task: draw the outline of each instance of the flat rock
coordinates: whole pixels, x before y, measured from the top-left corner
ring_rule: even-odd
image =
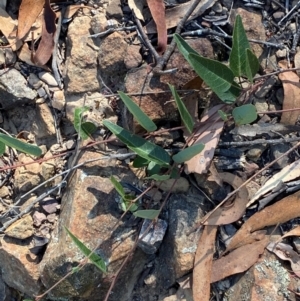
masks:
[[[5,234],[10,237],[12,237],[18,239],[26,239],[32,236],[34,232],[33,221],[32,217],[30,215],[26,215],[15,222],[6,229]]]
[[[81,270],[71,276],[53,289],[49,294],[50,298],[64,297],[69,299],[73,297],[88,300],[103,300],[115,273],[133,246],[135,238],[138,234],[136,228],[121,222],[119,227],[112,233],[112,229],[122,214],[115,199],[119,198],[108,176],[115,175],[127,182],[132,182],[137,178],[129,171],[128,166],[116,165],[116,160],[104,160],[87,164],[77,170],[62,200],[61,213],[57,227],[52,234],[52,238],[40,266],[41,279],[45,287],[49,288],[65,274],[67,270],[77,265],[84,257],[62,227],[67,227],[72,233],[92,249],[99,245],[96,251],[105,261],[108,265],[108,274],[101,273],[93,264],[89,263]],[[110,300],[128,300],[138,276],[143,268],[146,258],[142,251],[137,250],[133,255],[129,263],[124,267],[111,295]],[[98,157],[102,155],[86,151],[79,162]]]
[[[0,71],[0,103],[1,109],[6,109],[32,102],[37,97],[37,93],[28,86],[27,81],[21,74],[20,72],[13,68],[7,68]]]
[[[78,93],[99,90],[101,86],[100,86],[97,75],[97,59],[98,49],[93,39],[88,37],[90,26],[90,18],[87,16],[83,16],[79,17],[75,17],[73,21],[70,24],[68,29],[67,46],[66,74],[65,78],[66,90],[66,94]]]

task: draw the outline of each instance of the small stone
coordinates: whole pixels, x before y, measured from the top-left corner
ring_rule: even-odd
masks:
[[[157,187],[158,185],[160,189],[164,191],[170,191],[172,186],[172,192],[175,193],[180,193],[187,192],[189,188],[189,184],[188,180],[182,177],[181,177],[177,179],[169,179],[161,182],[157,182]],[[177,182],[174,184],[175,180]]]
[[[273,17],[276,22],[280,21],[282,19],[285,14],[285,13],[281,11],[276,11],[278,12],[273,13]]]
[[[64,109],[65,104],[65,100],[64,91],[60,90],[59,91],[55,91],[53,94],[52,102],[51,103],[53,108],[54,108],[61,111]]]
[[[46,161],[48,162],[43,162],[41,166],[42,166],[41,175],[43,176],[44,180],[48,180],[49,179],[55,175],[55,167],[54,160],[50,160],[53,162]]]
[[[37,89],[38,96],[42,98],[45,98],[47,94],[46,93],[45,89],[43,87],[39,87],[41,88]]]
[[[270,150],[270,157],[272,161],[278,158],[290,149],[290,146],[287,144],[274,144],[276,145],[271,145]],[[273,168],[276,169],[282,169],[291,163],[291,158],[288,157],[290,156],[285,156],[273,163]]]
[[[73,140],[69,140],[65,142],[66,149],[69,150],[74,148],[76,144],[77,143]]]
[[[58,86],[57,82],[53,76],[48,72],[40,72],[38,75],[40,79],[46,83],[47,84],[51,86]]]
[[[276,54],[277,58],[283,58],[287,57],[287,51],[285,47],[284,49],[280,49],[276,51]]]
[[[140,53],[140,46],[136,45],[130,45],[127,49],[127,54],[124,60],[127,70],[128,69],[136,68],[140,66],[142,62],[142,57]]]
[[[46,215],[43,213],[36,211],[35,211],[33,215],[33,222],[35,226],[39,226],[43,223],[42,222],[46,220]]]
[[[8,236],[19,239],[25,239],[30,237],[34,234],[33,221],[32,217],[30,215],[26,215],[8,227],[5,233]]]
[[[154,287],[156,285],[157,281],[157,279],[155,275],[151,274],[149,276],[145,278],[144,283],[148,286],[152,286]]]
[[[5,198],[5,197],[10,195],[10,192],[8,187],[6,186],[4,186],[0,188],[0,198]]]
[[[254,104],[256,108],[257,112],[264,112],[268,111],[268,104],[265,99],[266,98],[257,98],[254,96],[253,98]]]
[[[33,87],[33,88],[37,90],[38,89],[43,85],[42,81],[33,73],[30,73],[30,74],[27,80],[28,80],[29,85]]]
[[[47,217],[47,219],[50,223],[54,223],[57,219],[57,215],[55,213],[51,213],[53,214],[49,214]]]
[[[150,190],[147,193],[147,195],[149,195],[155,203],[159,203],[157,202],[161,201],[162,197],[162,195],[160,191],[156,188],[154,188]]]
[[[246,155],[247,157],[248,158],[254,161],[254,162],[258,161],[261,157],[262,153],[265,151],[266,147],[266,145],[258,145],[254,146],[248,151]]]
[[[222,4],[221,6],[220,2],[216,2],[212,7],[211,9],[215,12],[218,13],[222,13],[223,9]]]
[[[106,13],[110,18],[114,18],[120,20],[122,19],[123,15],[122,9],[121,6],[121,1],[119,0],[112,0],[106,9]]]

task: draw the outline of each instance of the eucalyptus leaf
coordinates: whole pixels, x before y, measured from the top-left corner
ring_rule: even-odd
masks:
[[[146,159],[139,156],[136,156],[133,161],[133,167],[138,168],[146,167],[149,163],[149,160]]]
[[[160,212],[160,210],[149,209],[147,210],[139,210],[134,212],[133,214],[134,216],[146,219],[150,219],[151,220],[157,218]]]
[[[199,55],[180,35],[176,34],[174,34],[174,37],[173,37],[176,43],[179,50],[184,57],[189,63],[192,67],[192,63],[189,59],[189,54],[194,53],[192,54]]]
[[[224,111],[220,110],[218,110],[218,113],[221,118],[223,121],[227,121],[228,120],[228,116]]]
[[[233,72],[235,76],[247,76],[246,65],[246,49],[250,49],[250,44],[249,44],[247,36],[243,26],[241,16],[237,14],[235,21],[233,35],[233,40],[232,51],[231,51],[229,60],[230,64],[230,68]]]
[[[178,94],[176,90],[173,85],[168,84],[176,103],[182,120],[183,122],[190,134],[192,133],[194,125],[194,122],[192,116],[191,116],[182,100]]]
[[[14,138],[2,133],[0,133],[0,142],[1,142],[8,146],[18,150],[24,153],[36,156],[38,157],[41,156],[42,152],[42,150],[38,147],[34,145],[29,144],[21,141],[21,140]]]
[[[0,155],[3,155],[5,151],[6,145],[4,143],[0,141]]]
[[[253,82],[253,78],[256,74],[259,69],[260,64],[257,58],[250,49],[246,49],[246,75],[249,80],[249,81]]]
[[[65,227],[64,227],[67,232],[75,244],[85,256],[89,256],[89,260],[99,269],[104,273],[106,273],[106,265],[104,260],[94,252],[93,252],[87,247],[73,234]]]
[[[82,115],[83,113],[88,111],[90,109],[86,106],[78,108],[76,108],[74,112],[74,127],[76,131],[79,135],[81,139],[85,140],[89,138],[95,131],[97,129],[96,125],[91,122],[84,122],[82,119]]]
[[[114,187],[117,191],[120,196],[124,199],[125,197],[125,192],[123,187],[121,183],[120,184],[114,176],[110,176],[110,180],[112,183]]]
[[[111,132],[115,134],[118,139],[127,145],[127,147],[134,151],[140,156],[150,161],[152,161],[165,166],[168,166],[170,162],[170,157],[168,153],[162,148],[146,140],[141,137],[134,134],[111,122],[107,120],[104,120],[103,123]]]
[[[199,143],[191,146],[181,151],[172,157],[172,158],[177,164],[185,162],[189,160],[193,157],[198,154],[204,149],[205,145],[201,143]]]
[[[256,108],[254,105],[250,104],[246,104],[239,107],[234,108],[233,112],[232,110],[232,115],[236,124],[239,125],[248,124],[256,120],[257,118],[257,113]]]
[[[151,163],[150,161],[147,167],[147,175],[152,176],[150,175],[157,174],[159,173],[161,169],[161,165],[156,163],[156,162],[151,161]]]
[[[135,102],[128,96],[124,93],[122,92],[118,92],[119,95],[122,100],[128,109],[132,114],[140,125],[146,130],[149,132],[154,131],[158,128],[157,127],[153,121],[141,110],[139,106],[137,106]]]

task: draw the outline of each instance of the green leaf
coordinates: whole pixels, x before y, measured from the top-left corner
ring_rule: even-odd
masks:
[[[150,210],[139,210],[133,213],[134,216],[146,219],[152,219],[150,220],[157,218],[160,212],[160,210],[148,209]]]
[[[151,163],[150,161],[147,167],[147,174],[150,176],[154,174],[158,174],[159,173],[161,169],[161,165],[156,163],[156,162],[151,161]]]
[[[38,147],[34,145],[29,144],[21,141],[15,138],[9,136],[5,134],[0,133],[0,142],[1,142],[8,146],[16,149],[27,154],[33,155],[38,157],[41,156],[42,152],[42,150]]]
[[[149,118],[131,98],[124,93],[122,92],[118,92],[119,95],[122,100],[125,104],[128,109],[133,115],[137,121],[143,128],[149,132],[154,131],[158,128],[157,127],[153,121]]]
[[[231,51],[229,60],[230,64],[230,68],[233,72],[235,76],[240,76],[244,75],[247,76],[246,69],[246,48],[250,49],[250,45],[247,38],[246,33],[243,26],[241,16],[237,15],[235,22],[233,34],[233,40],[232,51]]]
[[[74,127],[81,139],[85,140],[87,139],[96,131],[97,127],[94,123],[90,122],[83,122],[82,119],[82,114],[87,111],[89,110],[89,108],[85,106],[86,107],[77,108],[75,109],[74,114]]]
[[[232,85],[229,90],[225,92],[215,91],[216,95],[224,102],[230,104],[234,103],[235,102],[237,97],[240,95],[241,89],[238,85],[237,83],[233,82]]]
[[[5,151],[5,149],[6,147],[4,143],[0,141],[0,155],[3,155]]]
[[[190,134],[192,133],[194,125],[194,122],[192,117],[188,111],[185,105],[178,94],[176,90],[173,85],[168,84],[176,103],[182,120]]]
[[[236,108],[232,111],[232,115],[234,119],[236,124],[239,125],[248,124],[256,120],[257,118],[257,112],[255,106],[251,104],[247,104]]]
[[[133,167],[138,168],[146,167],[149,163],[150,162],[146,159],[139,156],[136,156],[133,161]]]
[[[217,61],[213,60],[197,55],[193,54],[189,54],[188,57],[192,64],[192,66],[196,72],[213,91],[218,95],[219,92],[225,92],[229,90],[232,85],[234,79],[234,75],[228,67],[221,63]]]
[[[249,80],[253,83],[253,78],[256,74],[259,69],[259,62],[257,58],[250,49],[246,49],[246,75]]]
[[[114,176],[110,176],[110,180],[112,183],[114,187],[122,198],[124,199],[126,194],[125,193],[123,186],[122,187],[121,183],[118,182]]]
[[[146,140],[141,137],[131,133],[119,126],[107,120],[104,120],[103,123],[111,132],[115,134],[117,138],[127,145],[127,147],[134,151],[140,156],[150,161],[153,161],[161,165],[168,165],[170,161],[170,157],[168,153],[162,148]]]
[[[162,175],[154,174],[149,177],[145,177],[144,179],[153,179],[157,181],[162,181],[170,179],[170,175]]]
[[[177,163],[181,163],[185,162],[189,160],[193,157],[198,154],[204,149],[205,145],[201,143],[199,143],[191,146],[181,151],[172,157],[173,160]]]
[[[91,256],[89,258],[92,263],[96,265],[96,267],[100,269],[103,273],[106,273],[106,266],[105,261],[94,252],[93,252],[87,247],[73,234],[65,227],[64,227],[67,232],[75,244],[87,258],[90,255]],[[91,255],[89,254],[93,253]]]
[[[228,116],[224,111],[220,110],[218,110],[218,113],[221,118],[223,121],[227,121],[228,120]]]
[[[192,54],[199,55],[181,36],[177,34],[175,34],[174,37],[174,39],[176,43],[179,50],[184,57],[189,63],[192,67],[192,63],[189,58],[189,54],[194,53]]]

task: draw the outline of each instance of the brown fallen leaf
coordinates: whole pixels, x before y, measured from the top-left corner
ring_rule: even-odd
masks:
[[[167,29],[172,28],[177,26],[180,21],[184,16],[191,5],[193,0],[192,0],[185,3],[166,10],[165,15],[165,20]],[[217,1],[215,0],[202,0],[191,15],[188,20],[194,19],[195,18],[201,15]],[[148,34],[152,34],[157,32],[156,25],[155,27],[155,22],[151,20],[146,26],[146,31]]]
[[[229,251],[245,244],[245,241],[250,239],[254,231],[262,229],[265,227],[275,225],[286,222],[292,219],[300,216],[300,191],[286,197],[272,205],[265,208],[261,211],[256,213],[247,220],[236,234],[234,235],[227,248],[226,251]]]
[[[18,39],[22,39],[29,31],[36,20],[40,14],[44,6],[45,2],[45,0],[22,0],[19,11],[18,24],[18,30],[17,35]]]
[[[279,73],[279,78],[281,81],[283,86],[284,92],[283,110],[291,109],[296,108],[300,106],[300,88],[299,77],[294,71]],[[285,124],[294,125],[297,120],[299,115],[299,111],[290,111],[288,112],[283,112],[281,118],[281,123]],[[282,69],[287,69],[288,65],[287,61],[283,60],[278,63],[279,67],[284,68]]]
[[[266,237],[261,240],[253,243],[242,246],[240,248],[236,249],[227,255],[213,262],[212,266],[211,283],[219,281],[231,275],[243,272],[247,270],[254,264],[255,264],[259,257],[263,252],[269,241],[269,237]]]
[[[237,193],[234,201],[232,205],[227,202],[221,207],[214,211],[209,217],[204,224],[207,225],[220,225],[229,224],[236,221],[242,217],[246,209],[246,205],[248,201],[248,192],[246,187],[242,187]],[[237,176],[233,174],[229,173],[220,173],[219,175],[223,181],[231,185],[235,189],[239,188],[243,184],[243,180]]]
[[[193,273],[193,297],[194,301],[209,301],[210,297],[210,287],[211,271],[214,251],[215,239],[217,230],[217,226],[205,226],[202,234],[198,243],[197,249],[195,257]]]
[[[270,243],[267,247],[267,249],[277,255],[280,259],[288,261],[291,263],[291,267],[294,273],[299,277],[300,277],[300,255],[296,252],[293,249],[290,245],[282,243],[277,243],[279,244],[274,243]]]
[[[217,105],[208,111],[205,116],[201,119],[199,128],[195,135],[197,137],[195,141],[196,142],[192,141],[189,145],[203,143],[205,146],[202,152],[195,156],[190,160],[185,162],[185,171],[187,174],[194,173],[199,173],[199,174],[207,172],[212,159],[214,155],[215,149],[218,143],[220,135],[222,131],[224,125],[224,121],[220,117],[217,110],[223,109],[225,105]]]
[[[164,1],[162,0],[147,0],[147,3],[154,21],[156,25],[158,36],[158,42],[157,51],[160,55],[161,54],[166,50],[167,44],[167,29],[165,19],[165,8]]]
[[[36,65],[40,66],[44,66],[48,61],[51,57],[54,46],[54,35],[56,30],[55,19],[56,21],[56,16],[55,12],[51,8],[49,0],[46,0],[45,3],[43,24],[41,41],[40,42],[38,48],[36,52],[33,56],[33,61]]]

